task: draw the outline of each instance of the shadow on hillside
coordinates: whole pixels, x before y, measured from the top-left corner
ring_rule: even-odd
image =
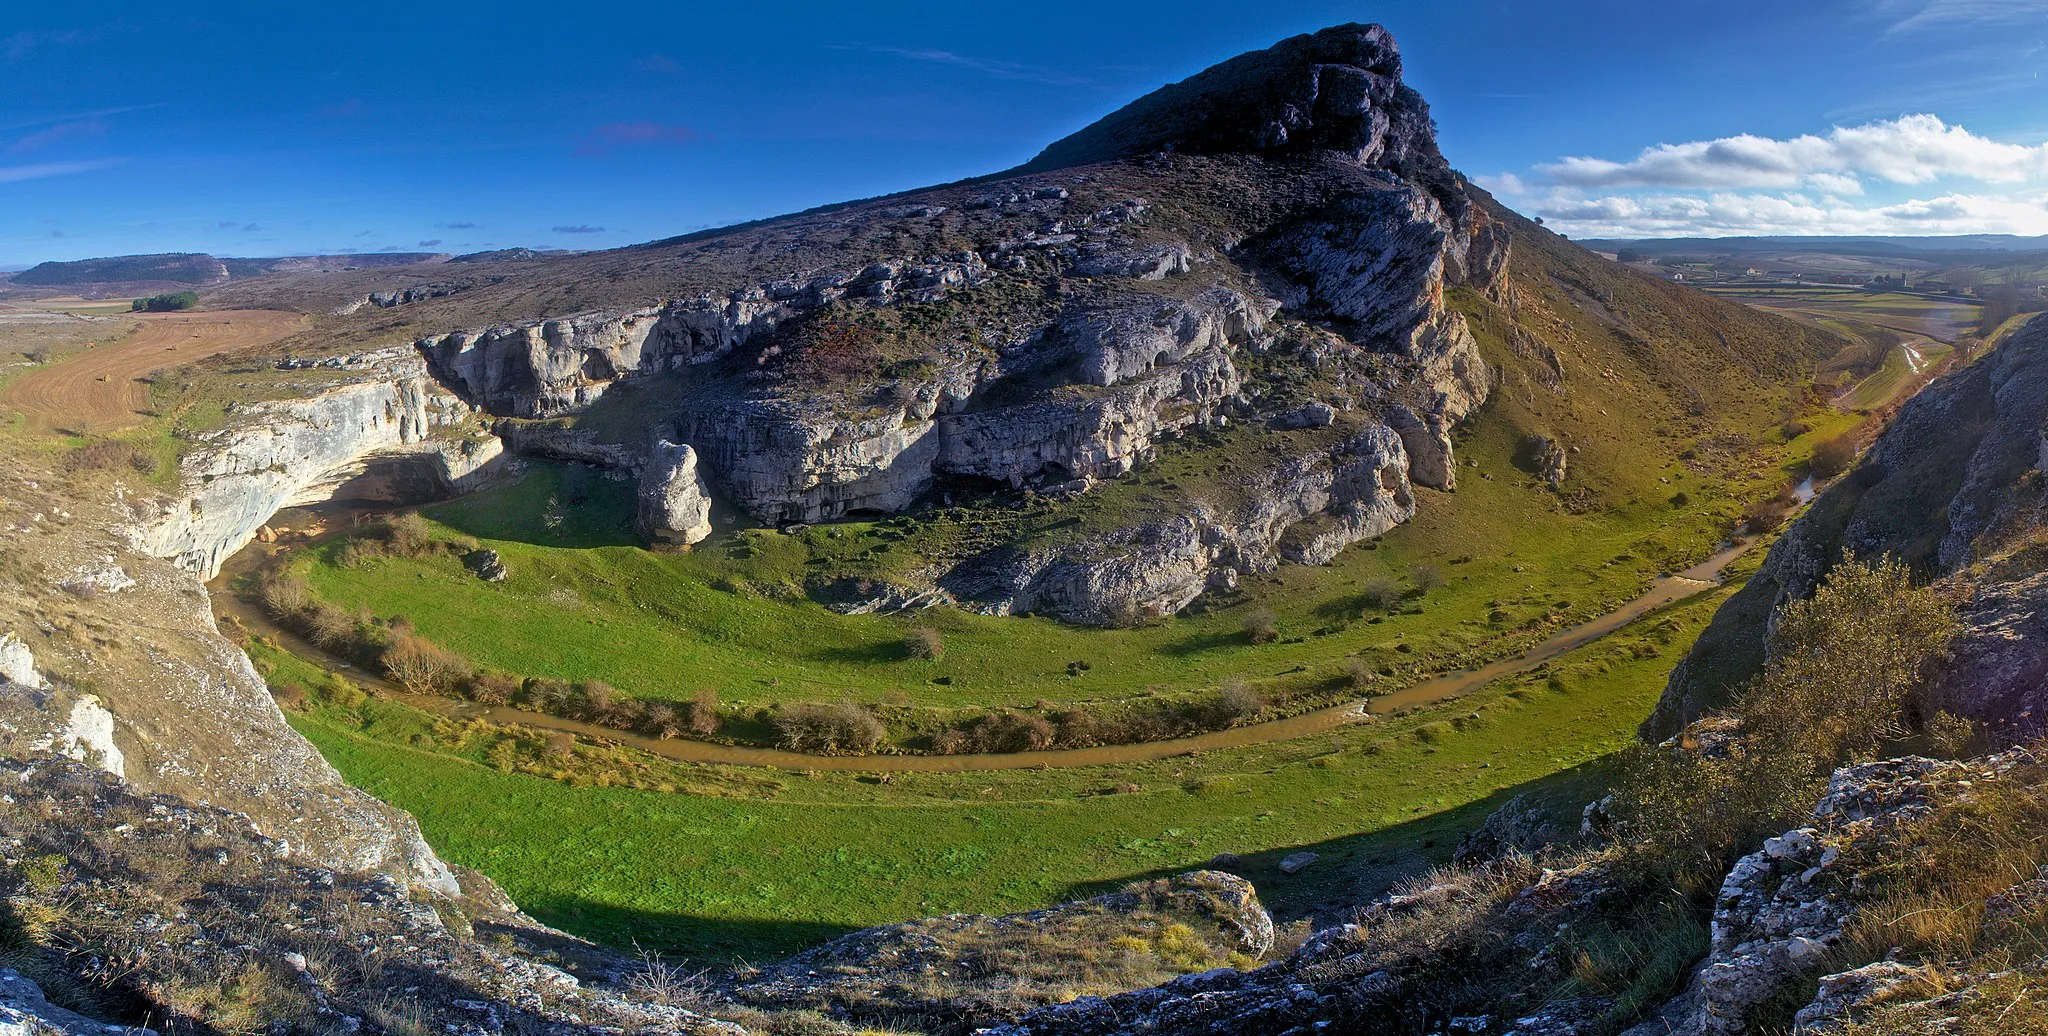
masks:
[[[1466,805],[1428,814],[1377,831],[1239,854],[1240,860],[1224,869],[1254,882],[1261,900],[1280,924],[1308,917],[1318,928],[1350,921],[1354,910],[1408,878],[1448,862],[1460,841],[1495,811],[1520,794],[1532,808],[1542,810],[1560,836],[1576,835],[1583,806],[1603,794],[1610,777],[1606,758],[1500,790]],[[1166,877],[1206,866],[1207,860],[1192,860],[1184,864],[1104,881],[1070,886],[1059,898],[1069,900],[1099,895],[1133,881]],[[1281,874],[1279,866],[1283,858],[1301,851],[1315,852],[1320,858],[1293,876]]]
[[[1601,794],[1608,778],[1605,760],[1600,760],[1495,792],[1482,800],[1410,820],[1379,831],[1245,853],[1227,869],[1252,881],[1277,922],[1284,924],[1307,917],[1317,928],[1350,921],[1354,910],[1402,881],[1448,861],[1462,838],[1518,794],[1544,812],[1562,835],[1575,835],[1582,806]],[[725,919],[631,909],[570,896],[535,896],[520,902],[528,914],[549,925],[581,933],[616,952],[631,956],[636,947],[668,954],[702,964],[765,963],[783,958],[859,929],[843,925],[795,920]],[[1069,887],[1044,904],[1083,899],[1109,892],[1131,882],[1166,877],[1206,867],[1206,858],[1177,865]],[[1301,850],[1316,853],[1321,858],[1293,876],[1280,873],[1280,860]]]
[[[784,920],[708,918],[684,914],[631,909],[572,896],[535,896],[518,901],[524,912],[550,926],[578,932],[620,954],[631,956],[637,948],[678,956],[700,964],[764,963],[782,958],[858,929],[827,923]]]

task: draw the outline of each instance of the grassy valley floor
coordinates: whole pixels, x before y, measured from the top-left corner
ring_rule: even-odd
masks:
[[[430,842],[450,859],[488,873],[541,920],[608,942],[677,951],[698,959],[763,960],[853,928],[954,911],[1000,911],[1048,905],[1133,877],[1192,868],[1225,851],[1247,857],[1240,869],[1283,916],[1299,916],[1446,857],[1464,831],[1513,792],[1537,790],[1568,815],[1597,791],[1599,761],[1625,744],[1660,692],[1665,674],[1729,590],[1723,589],[1677,605],[1532,674],[1413,715],[1359,724],[1327,736],[1119,768],[875,776],[729,769],[661,763],[683,787],[674,793],[579,785],[495,769],[456,731],[420,712],[374,698],[352,709],[318,704],[293,721],[351,781],[419,817]],[[1294,877],[1278,873],[1278,858],[1305,847],[1324,858]],[[258,651],[274,678],[297,660]]]
[[[586,743],[575,765],[520,766],[492,754],[501,737],[375,697],[350,706],[316,694],[292,718],[349,780],[418,816],[436,849],[499,880],[536,917],[595,939],[680,952],[701,960],[765,960],[853,928],[954,911],[992,912],[1045,906],[1136,877],[1187,869],[1228,851],[1284,917],[1342,918],[1340,907],[1448,854],[1465,831],[1513,793],[1537,792],[1569,823],[1600,787],[1600,760],[1627,743],[1687,645],[1762,551],[1750,552],[1728,586],[1663,610],[1534,671],[1437,706],[1349,726],[1328,735],[1117,767],[887,776],[693,765]],[[730,704],[845,696],[969,707],[1142,694],[1231,676],[1326,681],[1357,653],[1403,667],[1401,681],[1500,655],[1633,596],[1656,574],[1704,557],[1737,513],[1741,494],[1766,492],[1801,466],[1812,443],[1839,430],[1826,417],[1764,464],[1716,479],[1678,463],[1629,471],[1638,489],[1612,510],[1574,515],[1559,496],[1509,465],[1515,435],[1491,418],[1474,423],[1458,493],[1428,497],[1416,521],[1324,568],[1283,567],[1230,606],[1136,630],[1083,630],[1039,619],[981,617],[946,608],[919,618],[943,629],[948,651],[937,663],[902,658],[902,618],[840,615],[767,583],[849,540],[872,546],[882,526],[816,528],[798,538],[764,530],[737,533],[698,553],[657,555],[623,543],[623,501],[599,482],[565,523],[535,522],[562,473],[545,467],[517,486],[429,510],[445,536],[474,535],[504,554],[513,579],[486,585],[446,555],[331,564],[333,544],[297,552],[320,595],[413,619],[421,632],[484,663],[527,673],[613,680],[624,694],[670,694],[708,683]],[[1439,566],[1444,584],[1386,615],[1351,601],[1375,576],[1409,583],[1420,564]],[[324,677],[303,661],[259,644],[251,649],[275,685],[317,686]],[[1255,602],[1275,610],[1281,642],[1250,646],[1239,615]],[[1277,860],[1305,847],[1323,858],[1298,875],[1280,875]],[[1085,656],[1094,669],[1070,678],[1064,662]]]

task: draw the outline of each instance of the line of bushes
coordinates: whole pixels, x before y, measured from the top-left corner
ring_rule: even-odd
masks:
[[[324,650],[382,673],[411,693],[460,698],[491,706],[506,706],[655,738],[697,737],[770,742],[795,752],[869,754],[894,741],[906,749],[940,754],[1001,753],[1141,743],[1185,737],[1257,721],[1295,702],[1275,697],[1243,681],[1232,681],[1213,691],[1061,707],[1043,701],[1030,710],[997,710],[957,718],[947,710],[921,709],[907,704],[869,705],[848,701],[786,703],[748,715],[721,714],[717,692],[704,687],[686,701],[622,696],[603,681],[524,677],[492,670],[420,635],[402,615],[383,620],[366,611],[351,612],[317,598],[301,575],[273,571],[257,587],[259,602],[272,618]],[[412,556],[452,547],[427,537],[424,525],[408,515],[367,531],[340,549],[356,559],[384,555]],[[913,630],[911,643],[935,653],[942,650],[934,638],[919,638]]]

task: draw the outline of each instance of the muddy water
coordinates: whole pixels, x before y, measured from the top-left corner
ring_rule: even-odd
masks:
[[[386,680],[328,655],[298,636],[275,625],[260,609],[240,599],[229,587],[236,576],[256,570],[267,560],[272,549],[256,543],[235,555],[210,586],[216,613],[238,617],[249,629],[269,635],[294,653],[345,673],[353,680],[395,700],[456,719],[480,718],[499,723],[562,731],[626,745],[668,758],[693,763],[757,766],[791,770],[870,772],[946,772],[1110,766],[1153,761],[1194,752],[1242,747],[1315,735],[1404,708],[1435,703],[1473,691],[1501,678],[1527,671],[1602,638],[1650,612],[1717,586],[1725,568],[1754,545],[1752,541],[1729,547],[1693,568],[1658,579],[1646,593],[1613,611],[1558,633],[1521,654],[1476,668],[1441,675],[1384,695],[1353,701],[1288,718],[1166,741],[1003,754],[970,754],[939,756],[819,756],[767,748],[648,738],[558,717],[437,697],[408,694]]]

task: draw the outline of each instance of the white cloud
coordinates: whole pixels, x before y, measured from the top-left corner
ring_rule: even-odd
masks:
[[[1852,176],[1832,173],[1815,173],[1807,177],[1807,183],[1824,194],[1835,196],[1852,196],[1864,194],[1864,189],[1861,181]]]
[[[1624,163],[1582,155],[1537,168],[1557,183],[1578,187],[1749,188],[1793,188],[1810,184],[1833,193],[1849,193],[1844,186],[1862,175],[1898,184],[1927,183],[1947,176],[1996,184],[2048,180],[2048,144],[2032,146],[2005,143],[1982,137],[1927,113],[1780,140],[1747,134],[1707,141],[1655,145]]]
[[[1473,177],[1474,182],[1491,194],[1504,197],[1520,197],[1529,193],[1529,188],[1523,179],[1514,173],[1501,173],[1494,175],[1480,175]]]
[[[1997,233],[2023,235],[2048,235],[2048,196],[2019,197],[1979,194],[1948,194],[1881,205],[1858,205],[1832,197],[1817,200],[1799,193],[1716,192],[1705,195],[1663,194],[1584,197],[1563,190],[1525,207],[1557,229],[1579,237],[1666,237],[1752,235],[1931,235]]]

